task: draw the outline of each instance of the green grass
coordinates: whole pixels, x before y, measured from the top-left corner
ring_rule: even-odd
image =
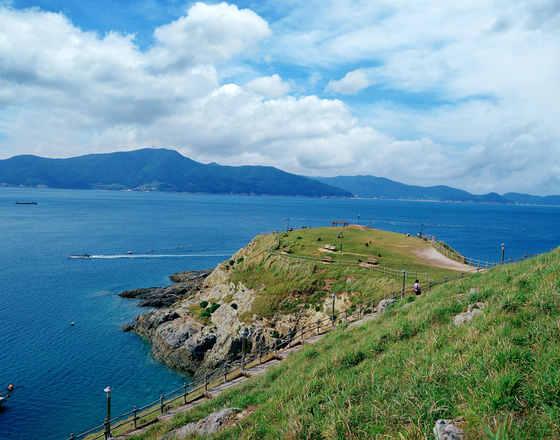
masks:
[[[413,274],[429,273],[431,279],[442,278],[446,275],[451,275],[457,272],[430,265],[413,253],[430,247],[430,243],[413,237],[408,238],[404,235],[380,230],[343,228],[343,252],[327,253],[320,251],[325,244],[336,244],[338,250],[340,242],[337,236],[340,228],[316,228],[281,234],[279,247],[277,234],[256,237],[255,246],[251,253],[232,266],[232,260],[222,265],[222,269],[229,270],[230,280],[236,284],[241,283],[252,289],[260,289],[259,296],[253,304],[251,312],[243,315],[247,321],[251,321],[254,315],[271,318],[275,313],[295,313],[304,308],[317,308],[330,293],[347,293],[352,304],[368,301],[372,298],[402,288],[402,278],[385,276],[363,267],[336,265],[340,260],[344,262],[361,260],[365,262],[370,257],[376,258],[381,266],[397,270],[405,269]],[[267,252],[268,247],[276,249],[291,248],[291,255],[320,259],[326,255],[333,257],[334,264],[331,266],[272,255]],[[407,280],[407,286],[412,284],[412,280]],[[418,275],[422,281],[426,277]]]
[[[379,318],[349,331],[337,329],[315,344],[306,346],[266,374],[174,418],[172,422],[151,427],[145,434],[131,438],[137,440],[153,439],[189,422],[198,420],[221,408],[256,406],[256,411],[237,425],[207,438],[214,439],[431,439],[436,419],[464,417],[463,429],[469,439],[558,439],[560,428],[560,249],[524,262],[498,268],[441,286],[414,299],[413,306],[404,309],[400,307],[406,300],[402,300]],[[479,301],[487,303],[484,312],[469,324],[457,327],[452,324],[454,316]]]

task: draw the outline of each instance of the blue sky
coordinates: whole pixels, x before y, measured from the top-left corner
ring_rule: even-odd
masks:
[[[151,147],[174,149],[196,161],[235,165],[271,165],[292,173],[316,176],[372,175],[421,186],[444,184],[479,194],[512,191],[541,195],[560,194],[560,6],[558,0],[434,1],[246,1],[233,3],[168,1],[16,1],[0,1],[0,160],[24,153],[48,157],[65,157]]]

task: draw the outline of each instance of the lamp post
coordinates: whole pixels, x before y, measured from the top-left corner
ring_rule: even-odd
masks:
[[[502,253],[501,262],[503,265],[504,261],[505,245],[505,244],[506,243],[502,243]]]
[[[332,313],[331,317],[332,325],[334,328],[335,314],[335,302],[336,294],[333,293],[332,296],[333,301],[332,304]]]
[[[426,225],[423,223],[421,223],[421,231],[420,232],[422,238],[422,227]]]
[[[341,254],[342,250],[342,246],[343,232],[338,232],[338,238],[340,238],[340,249],[339,251]]]
[[[287,216],[285,219],[287,222],[287,232],[289,232],[289,219]]]
[[[244,328],[241,333],[242,339],[242,371],[246,370],[245,369],[245,359],[246,343],[246,339],[249,333],[247,329],[248,328]]]
[[[111,438],[110,428],[111,418],[111,393],[114,389],[113,387],[109,386],[104,389],[104,393],[105,391],[107,395],[107,421],[105,434],[105,438],[106,440],[110,438]]]
[[[358,223],[357,223],[359,226],[360,217],[362,216],[358,215]]]

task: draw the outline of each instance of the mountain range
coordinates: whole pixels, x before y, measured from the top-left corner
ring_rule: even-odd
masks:
[[[203,164],[190,159],[173,150],[161,149],[141,149],[136,151],[88,155],[63,159],[52,159],[29,155],[17,156],[0,161],[0,186],[48,187],[52,188],[130,190],[219,194],[350,198],[356,197],[365,198],[442,201],[477,203],[560,205],[560,196],[553,195],[543,197],[511,192],[503,195],[493,193],[477,195],[443,185],[428,187],[408,185],[383,178],[371,176],[308,177],[291,174],[273,167],[257,166],[222,166],[215,163]]]

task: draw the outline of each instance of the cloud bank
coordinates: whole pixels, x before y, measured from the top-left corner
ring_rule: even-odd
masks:
[[[400,1],[388,3],[349,4],[343,8],[336,2],[298,4],[279,19],[237,5],[195,3],[184,15],[153,30],[153,45],[140,50],[133,35],[111,32],[102,35],[79,29],[63,13],[0,6],[0,159],[26,153],[56,158],[150,147],[172,148],[197,161],[236,165],[271,165],[293,173],[324,176],[369,174],[417,185],[446,184],[476,193],[516,191],[543,195],[560,193],[559,73],[559,3],[551,1],[489,5],[485,2],[448,5],[425,1],[412,8]]]

